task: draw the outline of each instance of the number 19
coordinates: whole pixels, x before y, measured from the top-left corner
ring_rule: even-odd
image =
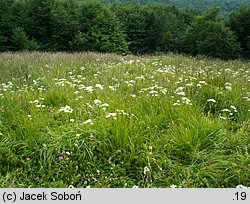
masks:
[[[244,192],[240,192],[242,193],[237,192],[236,194],[235,192],[236,198],[236,200],[246,200],[246,193]]]

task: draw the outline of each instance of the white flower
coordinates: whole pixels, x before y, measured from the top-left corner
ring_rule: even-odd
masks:
[[[204,81],[199,81],[199,84],[205,84],[206,86],[206,82]]]
[[[176,94],[181,96],[185,96],[185,93],[183,92],[176,92]]]
[[[93,88],[92,86],[88,86],[83,88],[90,93],[92,93],[94,89]]]
[[[131,188],[138,188],[138,186],[134,186]]]
[[[58,112],[72,113],[73,111],[73,110],[70,106],[66,105],[65,107],[61,107]]]
[[[225,89],[229,91],[233,90],[232,89],[232,87],[230,86],[225,86]]]
[[[250,188],[250,187],[245,186],[241,184],[240,184],[235,187],[237,188]]]
[[[150,171],[150,169],[146,166],[144,168],[144,175],[148,174],[146,173]]]
[[[116,90],[115,86],[109,86],[109,90],[110,89],[114,91]]]
[[[235,106],[231,106],[229,107],[235,111],[233,112],[237,112],[237,110]]]
[[[72,122],[76,121],[74,119],[70,119],[70,122],[74,123]]]
[[[96,84],[95,87],[100,88],[98,89],[103,90],[103,88],[104,90],[103,85],[99,84]]]
[[[225,83],[225,89],[229,91],[233,90],[232,89],[231,85],[232,86],[230,83]]]
[[[103,104],[99,106],[102,107],[108,107],[110,105],[106,103]]]
[[[93,119],[89,119],[85,121],[84,124],[88,124],[93,125],[94,124],[92,120]]]
[[[232,112],[228,109],[222,109],[224,110],[220,110],[223,112]]]
[[[65,154],[70,155],[70,152],[66,151],[68,152],[65,152]]]
[[[211,102],[215,103],[216,102],[215,99],[207,99],[207,102]]]
[[[96,99],[94,101],[95,104],[101,104],[102,102],[100,100]]]
[[[171,188],[176,188],[178,186],[174,184],[169,187]]]
[[[106,116],[106,118],[114,117],[112,118],[116,120],[117,118],[116,119],[117,114],[115,113],[108,113]]]

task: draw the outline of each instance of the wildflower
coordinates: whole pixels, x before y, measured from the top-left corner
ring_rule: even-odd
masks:
[[[182,97],[182,101],[183,103],[188,105],[192,105],[193,104],[189,102],[191,102],[188,98],[184,97]]]
[[[70,119],[70,122],[74,123],[72,122],[76,121],[74,119]]]
[[[211,102],[215,103],[217,101],[214,99],[207,99],[207,102]]]
[[[116,87],[114,86],[109,86],[109,90],[110,89],[114,91],[116,90]]]
[[[235,187],[237,188],[250,188],[250,187],[245,186],[241,184],[240,184]]]
[[[66,105],[65,107],[61,107],[58,112],[72,113],[73,111],[73,110],[70,106]]]
[[[68,154],[66,155],[70,155],[70,152],[68,151],[64,153]]]
[[[106,103],[103,104],[99,106],[102,107],[108,107],[110,105]]]
[[[229,91],[233,90],[232,89],[231,85],[232,86],[230,83],[225,83],[225,89]]]
[[[62,156],[59,156],[58,160],[60,161],[64,158]]]
[[[185,96],[185,94],[182,90],[182,92],[177,92],[176,94],[181,96]]]
[[[148,167],[146,167],[148,166],[144,167],[144,175],[146,175],[148,171],[149,172],[150,171]]]
[[[98,180],[94,178],[93,180],[95,184],[98,183]]]
[[[114,113],[108,113],[108,116],[107,114],[106,118],[113,117],[115,119],[116,119],[116,115],[118,114]]]
[[[90,93],[92,93],[94,89],[93,88],[92,86],[88,86],[84,88],[86,89],[85,90],[89,92]]]
[[[94,138],[93,134],[90,134],[89,137],[90,139]]]
[[[30,157],[27,157],[26,160],[29,161],[30,159]]]
[[[174,184],[169,187],[171,188],[176,188],[178,186]]]
[[[132,186],[132,188],[138,188],[138,186]]]
[[[222,110],[220,111],[222,112],[232,112],[228,109],[224,109]]]
[[[103,90],[103,88],[104,90],[103,85],[99,84],[96,84],[95,87],[100,88],[98,89]]]
[[[102,102],[100,100],[96,99],[94,101],[95,104],[101,104]]]
[[[186,83],[186,87],[192,87],[193,85],[192,81],[191,83],[187,84]]]
[[[77,137],[81,136],[81,134],[76,134]]]
[[[94,124],[92,120],[93,119],[89,119],[85,121],[84,124],[88,124],[93,125]]]
[[[206,84],[204,85],[208,84],[204,81],[199,81],[199,84]]]
[[[229,107],[235,111],[233,112],[237,112],[237,110],[235,106],[231,106]]]

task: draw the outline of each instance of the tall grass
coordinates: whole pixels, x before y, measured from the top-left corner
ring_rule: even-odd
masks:
[[[250,187],[250,119],[250,63],[241,61],[224,61],[190,57],[179,55],[143,56],[121,56],[113,54],[87,53],[34,53],[4,53],[0,54],[0,177],[0,187],[67,187],[71,185],[78,187],[184,187],[235,187],[240,184]]]

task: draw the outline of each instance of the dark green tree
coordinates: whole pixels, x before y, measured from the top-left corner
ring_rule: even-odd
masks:
[[[89,51],[110,52],[123,52],[127,51],[127,45],[125,35],[118,18],[115,15],[108,6],[101,3],[97,1],[86,1],[80,5],[78,12],[78,16],[79,24],[78,32],[75,37],[71,45],[73,50],[82,51]]]
[[[33,38],[38,41],[41,45],[42,50],[49,50],[50,48],[52,34],[53,30],[52,13],[55,4],[55,0],[28,0],[26,4],[27,14],[27,18],[25,30],[29,36]]]
[[[16,5],[15,1],[13,0],[0,0],[0,51],[6,51],[10,49],[10,37],[12,34],[12,30],[15,28],[16,24],[16,14],[14,10]]]
[[[61,1],[57,1],[52,11],[52,18],[51,16],[52,28],[51,41],[50,48],[51,50],[60,51],[65,51],[70,50],[70,44],[73,40],[75,36],[78,32],[79,23],[80,23],[77,18],[77,14],[78,6],[77,2],[74,0],[63,0]]]
[[[237,36],[237,39],[238,41],[241,45],[242,51],[242,55],[246,58],[250,58],[250,7],[243,7],[240,9],[232,13],[229,18],[229,25],[232,31],[233,30]]]
[[[11,50],[15,51],[26,50],[32,51],[33,50],[38,50],[39,48],[39,46],[35,40],[29,40],[29,39],[25,32],[21,27],[18,27],[14,29],[11,36],[10,41],[11,42],[10,49]]]
[[[145,28],[146,24],[145,19],[145,11],[143,5],[139,4],[115,4],[112,9],[118,17],[125,31],[126,35],[126,39],[128,43],[129,50],[133,53],[144,53],[145,51],[145,45],[144,47],[145,39]]]
[[[236,40],[236,36],[233,33],[229,28],[225,26],[224,20],[219,16],[219,8],[214,8],[207,11],[202,15],[196,17],[190,26],[187,31],[186,37],[187,49],[186,51],[194,55],[200,54],[205,55],[212,57],[227,59],[235,58],[239,57],[240,47]]]

